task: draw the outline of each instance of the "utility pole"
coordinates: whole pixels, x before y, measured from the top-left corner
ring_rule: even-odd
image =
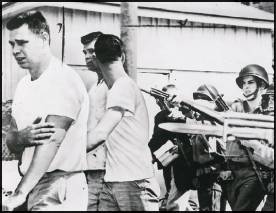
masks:
[[[65,54],[65,10],[63,5],[63,11],[62,9],[63,13],[61,14],[63,14],[62,29],[62,63],[63,65]]]
[[[124,52],[126,56],[126,60],[124,64],[124,67],[129,76],[136,82],[137,82],[137,34],[136,27],[127,27],[131,25],[136,25],[138,24],[137,11],[137,2],[121,2],[121,13],[120,17],[121,23],[121,40],[123,41],[124,45]]]

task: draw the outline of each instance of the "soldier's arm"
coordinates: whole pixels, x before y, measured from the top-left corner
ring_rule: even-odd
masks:
[[[158,125],[161,123],[165,122],[167,119],[165,114],[160,113],[155,116],[155,123],[152,137],[150,140],[148,145],[152,153],[156,151],[157,150],[169,140],[171,134],[164,130],[159,128]]]
[[[268,167],[273,168],[274,168],[274,149],[270,147],[266,146],[262,144],[257,140],[241,140],[241,144],[247,147],[253,148],[254,149],[253,158],[256,161]]]

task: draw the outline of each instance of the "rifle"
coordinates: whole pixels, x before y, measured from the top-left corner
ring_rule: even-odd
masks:
[[[194,111],[204,115],[207,118],[211,120],[217,121],[218,123],[222,125],[224,121],[224,118],[220,116],[217,112],[206,107],[200,105],[189,100],[186,100],[182,99],[179,106],[179,104],[173,104],[176,106],[180,108],[182,112],[183,113],[182,109],[183,110],[188,111]],[[154,97],[157,101],[157,103],[160,107],[163,110],[165,110],[169,113],[167,114],[171,113],[171,111],[165,101],[170,95],[169,94],[154,88],[150,88],[152,89],[149,91],[145,89],[140,88],[140,90],[149,94]]]
[[[163,123],[159,124],[159,128],[172,132],[178,133],[195,134],[199,134],[210,135],[218,137],[223,137],[224,142],[225,142],[232,136],[245,139],[251,139],[270,140],[274,135],[274,131],[271,129],[265,129],[259,128],[252,132],[252,128],[244,127],[235,127],[227,128],[226,133],[227,133],[225,136],[225,127],[218,125],[219,126],[209,125],[196,124],[176,123],[172,123],[168,122],[170,123]],[[255,123],[251,121],[252,125]]]
[[[179,106],[179,104],[173,104],[178,107],[182,110],[189,111],[194,111],[204,115],[207,118],[215,121],[222,125],[224,122],[224,118],[217,112],[204,106],[198,104],[193,102],[194,101],[186,100],[182,99]],[[151,95],[152,96],[156,99],[157,103],[160,107],[162,110],[166,110],[169,113],[167,114],[171,113],[171,111],[165,101],[170,95],[169,94],[154,88],[150,88],[152,89],[149,91],[145,89],[140,88],[140,90]]]
[[[219,109],[220,110],[225,112],[227,111],[231,111],[231,108],[227,105],[225,101],[223,100],[222,95],[218,94],[217,96],[211,91],[209,89],[205,84],[205,87],[208,91],[212,97]]]
[[[182,107],[186,110],[191,110],[199,113],[205,116],[207,119],[216,121],[218,124],[222,125],[224,122],[224,118],[217,112],[204,106],[198,104],[193,102],[193,101],[182,99],[182,101],[180,103],[181,107]]]
[[[274,129],[274,116],[270,116],[258,114],[250,114],[235,112],[231,111],[231,108],[223,101],[227,107],[224,108],[224,112],[218,112],[193,102],[193,101],[183,99],[180,103],[180,107],[186,110],[193,111],[197,112],[218,122],[219,124],[224,125],[225,133],[231,129],[227,126],[234,126],[232,125],[243,127],[255,127],[263,129],[263,128],[268,129]],[[152,87],[150,91],[141,88],[141,92],[142,91],[151,95],[158,101],[158,105],[164,110],[171,111],[165,101],[169,96],[169,94],[159,90]],[[179,107],[176,103],[175,106]],[[223,100],[220,95],[219,100],[220,98]],[[224,106],[224,104],[221,105]]]
[[[165,101],[170,95],[169,94],[157,89],[153,88],[150,89],[150,91],[140,88],[140,90],[144,92],[149,94],[155,98],[158,105],[161,109],[162,110],[164,110],[168,113],[166,114],[170,114],[172,112]]]
[[[213,95],[215,101],[218,106],[226,113],[222,114],[219,114],[213,110],[207,108],[199,105],[187,100],[181,100],[180,105],[186,109],[195,111],[205,115],[205,116],[210,117],[219,123],[219,124],[224,125],[223,132],[223,138],[226,143],[228,134],[232,135],[239,138],[245,138],[249,139],[253,138],[257,139],[261,138],[264,139],[268,139],[272,137],[274,132],[270,131],[270,134],[267,134],[268,129],[274,128],[274,117],[272,120],[271,116],[254,115],[250,115],[242,113],[234,113],[228,114],[231,109],[224,101],[219,94],[216,98],[213,93],[209,90],[210,94]],[[260,175],[260,173],[252,157],[251,151],[246,147],[247,152],[250,160],[261,185],[265,193],[266,189]],[[150,94],[153,96],[158,98],[158,100],[166,100],[169,96],[168,94],[153,88],[150,92],[142,89],[141,90]],[[182,130],[176,131],[177,127],[172,128],[172,125],[180,125],[178,123],[172,124],[166,123],[168,124],[160,124],[159,127],[173,132],[183,133],[187,133],[186,128],[184,132]],[[244,128],[246,125],[250,127],[257,127],[265,129],[262,132],[261,130],[255,131],[251,128]],[[240,126],[243,128],[229,128],[230,124]],[[235,118],[243,119],[243,121],[237,120],[232,119]],[[202,135],[202,129],[197,133]],[[256,124],[256,121],[259,121],[259,124]],[[269,123],[273,121],[273,125]],[[168,125],[164,128],[164,125]],[[200,128],[206,128],[203,126]],[[195,128],[192,128],[194,132]],[[213,131],[210,132],[213,134]],[[182,125],[186,124],[181,124]]]

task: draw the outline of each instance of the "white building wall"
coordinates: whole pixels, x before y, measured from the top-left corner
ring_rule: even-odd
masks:
[[[185,86],[185,90],[189,95],[200,85],[204,83],[214,84],[229,99],[234,99],[237,97],[236,93],[240,92],[236,86],[234,80],[241,68],[251,63],[255,63],[265,67],[270,74],[271,80],[273,71],[271,67],[272,57],[271,31],[263,29],[231,27],[225,28],[199,28],[203,26],[211,27],[214,25],[198,23],[192,23],[194,27],[188,28],[179,28],[173,27],[178,25],[177,20],[139,17],[139,25],[170,25],[171,27],[137,27],[138,72],[146,69],[150,72],[170,72],[167,82],[171,81]],[[88,89],[97,77],[92,72],[83,72],[86,68],[80,40],[81,35],[94,31],[100,31],[120,36],[120,18],[118,14],[104,13],[69,9],[65,9],[65,62],[78,71]],[[11,53],[11,49],[8,43],[8,31],[5,26],[7,20],[2,20],[2,100],[8,100],[13,98],[16,87],[19,81],[28,71],[19,68]],[[37,9],[42,11],[49,23],[51,31],[51,48],[53,55],[61,59],[62,41],[62,32],[58,32],[59,28],[58,23],[62,23],[62,8],[50,7],[42,7]],[[142,74],[138,79],[138,85],[142,82],[148,82],[148,85],[144,85],[149,87],[153,86],[151,81],[146,80],[147,77],[151,79],[151,75]],[[188,21],[187,26],[192,25]]]

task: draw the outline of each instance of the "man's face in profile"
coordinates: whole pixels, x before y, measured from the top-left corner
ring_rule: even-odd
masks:
[[[28,29],[28,26],[29,25],[25,24],[20,27],[9,32],[9,42],[12,48],[12,52],[14,57],[18,64],[22,69],[30,69],[34,67],[42,60],[41,56],[41,52],[43,48],[43,39]]]
[[[94,71],[96,71],[98,68],[95,64],[93,57],[93,54],[95,57],[95,51],[94,47],[96,40],[95,40],[91,42],[85,45],[84,44],[83,50],[83,54],[84,52],[86,64],[89,70]]]

